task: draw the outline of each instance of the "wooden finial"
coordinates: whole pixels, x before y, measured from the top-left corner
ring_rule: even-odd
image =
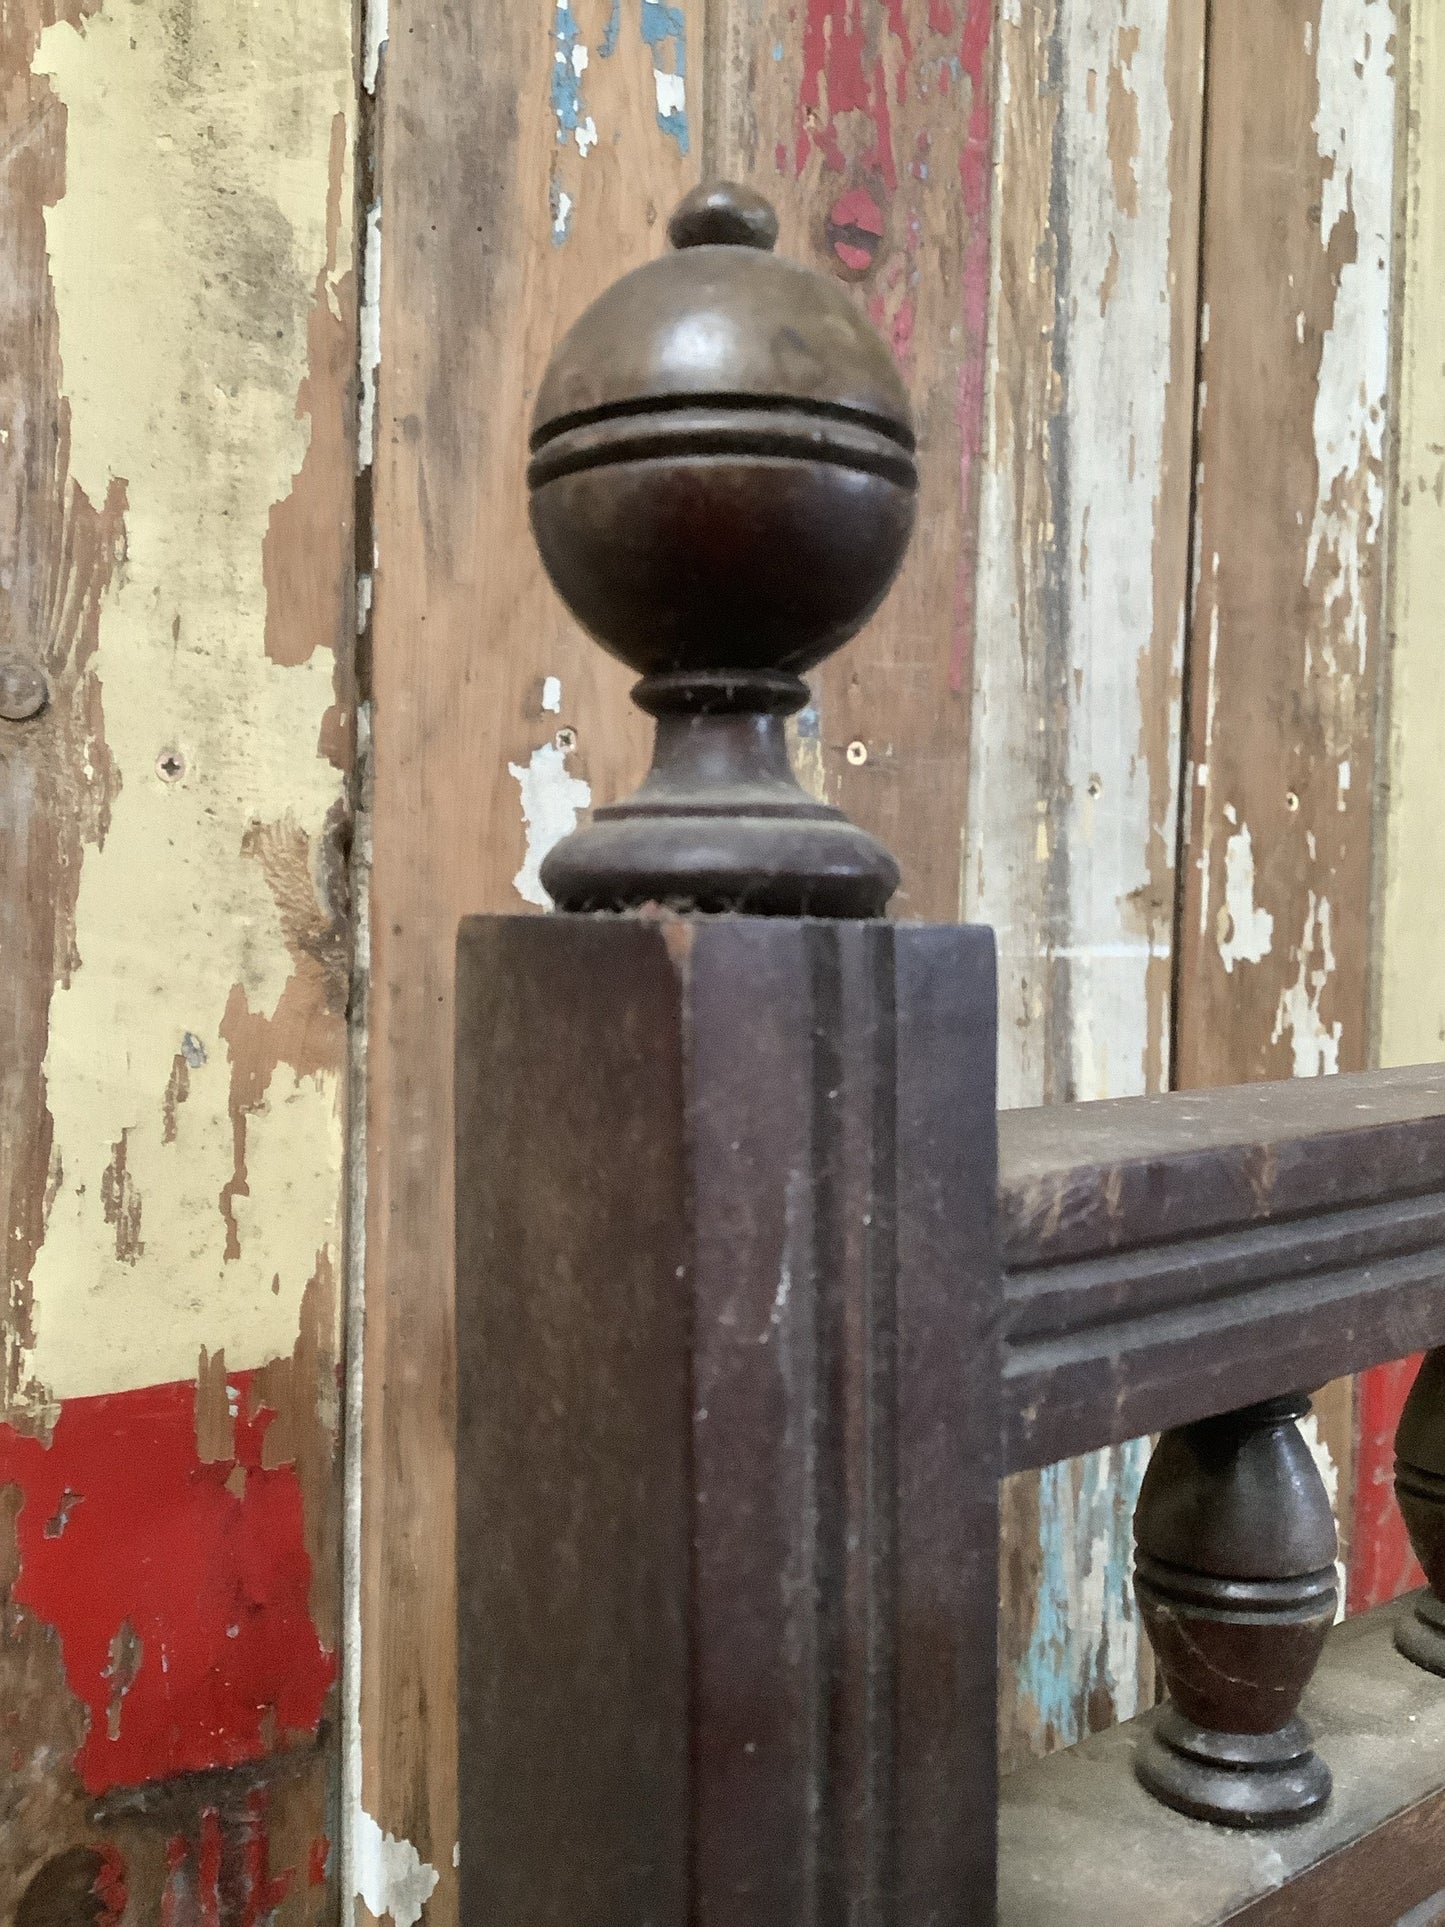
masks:
[[[1305,1820],[1327,1801],[1332,1781],[1297,1710],[1337,1610],[1336,1530],[1325,1484],[1294,1421],[1310,1409],[1307,1397],[1276,1399],[1165,1433],[1149,1464],[1136,1509],[1136,1591],[1142,1619],[1171,1696],[1136,1754],[1137,1777],[1164,1803],[1197,1817],[1239,1827],[1285,1826]]]
[[[635,797],[607,807],[549,854],[541,879],[562,910],[618,910],[655,903],[700,910],[851,917],[880,915],[899,880],[892,856],[839,812],[804,795],[790,769],[783,719],[809,699],[802,675],[843,645],[875,611],[899,568],[913,528],[917,480],[909,403],[886,346],[834,283],[771,253],[777,218],[758,194],[723,183],[689,194],[669,225],[677,251],[624,277],[587,310],[556,351],[538,394],[529,471],[532,525],[547,572],[568,607],[599,643],[642,675],[633,697],[658,722],[653,768]]]

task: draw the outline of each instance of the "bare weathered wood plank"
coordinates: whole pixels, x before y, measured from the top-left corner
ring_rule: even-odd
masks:
[[[1203,281],[1195,588],[1189,686],[1188,850],[1180,930],[1177,1081],[1185,1087],[1360,1068],[1368,1061],[1367,980],[1376,709],[1385,634],[1381,601],[1395,113],[1395,10],[1389,0],[1295,0],[1265,10],[1228,0],[1211,13]],[[1318,1429],[1336,1469],[1344,1540],[1351,1523],[1352,1389],[1341,1384],[1322,1396]]]
[[[1192,0],[1142,9],[1115,0],[1005,7],[1000,10],[998,170],[987,466],[982,497],[980,584],[964,902],[969,915],[994,924],[1000,944],[1001,1096],[1005,1105],[1134,1094],[1168,1085],[1179,683],[1186,597],[1204,8]],[[1005,1496],[1004,1756],[1014,1759],[1133,1710],[1153,1678],[1128,1595],[1131,1518],[1144,1452],[1136,1447],[1012,1483]]]
[[[1375,694],[1383,649],[1381,539],[1391,251],[1395,15],[1389,0],[1296,0],[1264,11],[1228,0],[1213,17],[1204,263],[1196,595],[1190,693],[1190,846],[1180,956],[1179,1083],[1197,1085],[1361,1068],[1368,1049],[1365,996]]]
[[[781,217],[780,248],[855,287],[858,300],[891,344],[912,398],[919,442],[920,516],[910,556],[881,614],[839,660],[821,669],[799,728],[800,764],[806,779],[894,850],[904,871],[895,913],[941,921],[958,917],[975,621],[978,495],[983,434],[992,142],[991,0],[808,0],[804,6],[731,2],[714,21],[707,153],[713,171],[753,183],[775,201]]]
[[[375,820],[370,1028],[361,1711],[363,1750],[358,1870],[374,1913],[391,1890],[425,1904],[428,1927],[456,1921],[452,1279],[452,989],[455,928],[462,913],[542,903],[536,865],[579,810],[634,786],[645,760],[646,724],[626,703],[627,673],[579,636],[544,580],[526,525],[525,454],[533,391],[555,340],[609,280],[663,247],[666,213],[696,177],[702,36],[699,5],[620,7],[598,0],[541,9],[425,8],[400,0],[391,10],[378,105],[382,254],[376,411],[374,676]]]
[[[1132,1756],[1141,1722],[1132,1723],[1017,1773],[1003,1783],[1001,1810],[1000,1927],[1152,1927],[1164,1920],[1214,1927],[1230,1922],[1287,1927],[1348,1922],[1351,1927],[1396,1927],[1405,1911],[1437,1894],[1444,1881],[1445,1702],[1433,1677],[1401,1660],[1392,1645],[1393,1606],[1334,1628],[1302,1709],[1334,1778],[1333,1799],[1318,1817],[1297,1827],[1254,1834],[1205,1825],[1159,1806],[1133,1779]]]

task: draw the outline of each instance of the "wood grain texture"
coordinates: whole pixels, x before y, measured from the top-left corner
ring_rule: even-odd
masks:
[[[337,1484],[342,1062],[345,1044],[355,314],[351,240],[351,13],[339,4],[245,13],[221,4],[39,4],[0,18],[0,655],[44,673],[51,701],[32,721],[0,723],[0,1352],[0,1692],[10,1724],[0,1815],[0,1912],[21,1921],[314,1922],[331,1914],[339,1499]]]
[[[1445,1072],[1427,1067],[1333,1078],[1325,1089],[1289,1082],[1005,1114],[1001,1121],[1001,1217],[1005,1266],[1006,1464],[1040,1464],[1096,1445],[1193,1421],[1246,1402],[1293,1393],[1436,1342],[1445,1324],[1445,1195]],[[1377,1503],[1392,1506],[1393,1422],[1379,1452],[1387,1478]],[[1421,1578],[1403,1559],[1390,1596]]]
[[[994,1882],[997,1401],[992,941],[987,932],[876,921],[575,916],[468,920],[460,936],[458,998],[458,1430],[464,1914],[512,1927],[534,1922],[747,1921],[770,1927],[883,1913],[903,1927],[969,1927],[990,1917]],[[573,1014],[566,1033],[553,1022],[559,997]]]
[[[1211,14],[1196,518],[1196,580],[1188,693],[1187,845],[1178,957],[1177,1080],[1183,1087],[1358,1069],[1368,1061],[1368,979],[1374,750],[1384,637],[1382,590],[1395,111],[1395,12],[1387,0],[1299,0],[1263,11],[1228,0]],[[1320,1395],[1318,1430],[1336,1470],[1342,1535],[1347,1547],[1352,1516],[1353,1388],[1339,1384]]]
[[[1445,774],[1445,681],[1439,673],[1441,639],[1445,634],[1445,583],[1438,563],[1445,539],[1445,352],[1440,345],[1438,317],[1445,294],[1445,23],[1437,6],[1412,7],[1399,70],[1396,206],[1393,457],[1389,467],[1388,717],[1383,742],[1372,937],[1377,1058],[1386,1065],[1445,1053],[1445,976],[1432,891],[1420,887],[1437,860]],[[1390,1487],[1394,1432],[1410,1376],[1399,1370],[1360,1387],[1355,1529],[1359,1555],[1351,1575],[1351,1605],[1360,1609],[1396,1595],[1417,1571]]]
[[[1099,0],[1082,6],[1012,5],[1000,9],[998,169],[987,465],[982,496],[980,588],[965,886],[966,913],[995,925],[1000,943],[1001,1101],[1007,1105],[1134,1094],[1168,1085],[1179,699],[1186,599],[1204,10],[1192,0],[1145,9]],[[1142,1446],[1014,1482],[1006,1489],[1003,1735],[1006,1762],[1128,1713],[1151,1693],[1152,1665],[1139,1640],[1128,1582],[1133,1502],[1143,1467]]]
[[[582,4],[541,9],[423,8],[393,4],[378,98],[381,265],[374,512],[378,558],[372,635],[375,775],[368,1137],[361,1658],[362,1812],[351,1819],[369,1854],[363,1873],[368,1907],[425,1905],[428,1927],[457,1920],[453,1535],[452,985],[455,930],[462,913],[542,902],[536,864],[581,808],[628,791],[643,773],[649,730],[626,702],[627,674],[577,633],[546,583],[526,526],[524,464],[532,396],[552,347],[585,304],[619,273],[663,248],[666,215],[698,173],[696,132],[702,41],[700,6]]]
[[[1394,1606],[1335,1627],[1302,1708],[1334,1777],[1333,1799],[1318,1817],[1294,1828],[1252,1833],[1205,1826],[1162,1808],[1137,1784],[1131,1767],[1140,1721],[1015,1774],[1004,1786],[1001,1811],[1000,1927],[1152,1927],[1163,1921],[1196,1927],[1249,1922],[1254,1927],[1402,1927],[1404,1911],[1428,1900],[1445,1882],[1445,1842],[1439,1786],[1445,1774],[1445,1708],[1434,1677],[1401,1661],[1392,1644]],[[1422,1910],[1419,1927],[1438,1917]]]
[[[855,287],[860,302],[891,344],[912,399],[919,441],[920,515],[910,557],[883,610],[862,636],[814,679],[814,704],[799,721],[800,765],[817,791],[879,837],[898,856],[904,876],[893,914],[941,921],[958,918],[976,607],[977,509],[983,429],[993,121],[990,0],[809,0],[797,7],[731,0],[711,25],[707,155],[712,171],[752,183],[774,200],[782,222],[779,249]]]

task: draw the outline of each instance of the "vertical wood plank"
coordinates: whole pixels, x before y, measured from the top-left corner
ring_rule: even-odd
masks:
[[[1366,1063],[1374,741],[1385,624],[1381,605],[1395,120],[1395,15],[1390,0],[1297,0],[1267,9],[1221,0],[1211,18],[1194,614],[1189,687],[1188,852],[1182,899],[1177,1022],[1179,1084],[1187,1086],[1358,1069]],[[1316,1431],[1335,1479],[1344,1538],[1351,1519],[1352,1389],[1344,1383],[1320,1395]]]
[[[199,1923],[225,1886],[235,1905],[297,1923],[334,1915],[328,1800],[335,1745],[339,1495],[335,1479],[351,718],[354,299],[350,5],[244,10],[213,0],[23,0],[0,15],[0,670],[45,675],[51,700],[32,720],[0,720],[0,1695],[7,1710],[6,1799],[0,1803],[0,1912],[34,1920],[94,1913],[84,1894],[130,1892],[128,1918]]]
[[[809,0],[803,6],[733,2],[714,17],[708,140],[711,169],[756,184],[779,207],[782,250],[848,283],[892,346],[913,400],[920,441],[920,523],[903,575],[879,615],[844,655],[822,669],[800,726],[800,761],[820,792],[880,837],[899,857],[904,874],[895,914],[948,921],[959,915],[962,828],[965,812],[986,332],[992,123],[991,0]]]
[[[996,926],[1000,953],[1000,1102],[1011,1104],[1127,1095],[1167,1087],[1181,663],[1187,586],[1204,12],[1199,0],[1147,7],[1109,0],[1068,8],[1014,3],[1001,9],[994,301],[965,899],[968,913]],[[1128,1714],[1152,1692],[1152,1662],[1139,1636],[1130,1587],[1133,1503],[1145,1461],[1142,1444],[1012,1481],[1005,1492],[1002,1735],[1005,1764]]]
[[[575,632],[543,578],[526,526],[524,462],[532,395],[553,344],[585,304],[618,274],[662,248],[667,212],[697,176],[701,4],[581,0],[533,9],[402,4],[392,4],[379,93],[380,347],[375,436],[374,807],[361,1585],[362,1808],[354,1815],[357,1885],[369,1913],[424,1908],[428,1927],[457,1920],[453,1532],[452,980],[456,925],[463,912],[541,904],[536,864],[582,808],[628,789],[640,776],[648,733],[626,701],[627,675]]]
[[[1438,916],[1430,887],[1445,808],[1445,679],[1439,674],[1445,627],[1445,583],[1439,561],[1445,550],[1445,352],[1438,321],[1445,295],[1445,23],[1439,7],[1423,4],[1410,8],[1406,59],[1400,60],[1394,354],[1396,437],[1388,510],[1391,531],[1388,626],[1389,719],[1381,777],[1374,963],[1378,1061],[1385,1066],[1438,1059],[1445,1050],[1445,970],[1442,966]],[[1392,1491],[1394,1432],[1412,1372],[1373,1373],[1361,1388],[1354,1538],[1358,1554],[1350,1576],[1350,1610],[1364,1610],[1419,1581]]]

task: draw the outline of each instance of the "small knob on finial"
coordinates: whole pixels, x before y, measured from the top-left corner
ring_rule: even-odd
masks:
[[[732,245],[772,251],[780,232],[777,214],[765,196],[748,187],[730,182],[700,184],[679,203],[668,223],[668,234],[673,247],[679,250],[702,245]]]

